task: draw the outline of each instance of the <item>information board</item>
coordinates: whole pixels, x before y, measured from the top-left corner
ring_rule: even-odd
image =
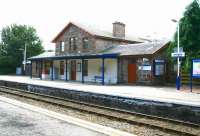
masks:
[[[164,64],[156,64],[155,67],[155,75],[157,76],[164,75]]]
[[[156,59],[158,60],[154,60],[154,75],[156,76],[160,76],[164,75],[165,71],[165,60],[160,60]]]
[[[200,59],[193,59],[192,62],[192,77],[195,78],[200,78]]]

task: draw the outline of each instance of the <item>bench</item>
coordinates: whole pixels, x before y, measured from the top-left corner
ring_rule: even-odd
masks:
[[[94,76],[94,79],[95,83],[98,81],[102,82],[103,78],[102,76]]]

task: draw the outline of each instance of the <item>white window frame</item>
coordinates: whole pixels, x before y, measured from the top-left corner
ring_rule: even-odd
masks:
[[[64,52],[65,49],[65,45],[64,41],[61,41],[60,44],[60,51],[63,52]]]

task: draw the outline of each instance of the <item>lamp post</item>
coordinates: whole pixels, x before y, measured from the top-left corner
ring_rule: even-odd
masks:
[[[24,64],[23,62],[24,66],[24,73],[25,75],[26,65],[26,47],[27,49],[26,44],[25,42],[24,53]]]
[[[21,48],[18,50],[22,51],[23,57],[23,62],[22,60],[23,68],[23,73],[25,76],[26,65],[26,61],[27,63],[26,58],[27,50],[27,46],[25,42],[24,48]]]
[[[178,55],[177,60],[177,72],[176,85],[177,90],[180,90],[180,59]],[[177,20],[173,19],[172,20],[172,21],[178,24],[177,29],[177,52],[179,55],[180,51],[179,38],[179,22]]]
[[[23,67],[23,71],[25,75],[26,65],[26,58],[27,46],[25,42],[24,49],[22,48],[18,49],[24,52],[22,53],[23,55],[23,63],[22,61]]]

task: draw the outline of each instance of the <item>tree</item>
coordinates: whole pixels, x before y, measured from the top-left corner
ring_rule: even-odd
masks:
[[[37,55],[43,52],[44,50],[42,46],[42,43],[40,39],[37,35],[36,30],[32,27],[24,25],[19,25],[13,24],[13,25],[5,27],[2,30],[1,37],[2,43],[0,43],[0,74],[3,74],[14,73],[16,68],[17,67],[21,66],[23,59],[23,51],[26,43],[27,47],[27,58]]]
[[[187,71],[190,69],[190,63],[192,58],[196,58],[200,57],[200,7],[199,2],[198,0],[194,0],[191,4],[186,7],[186,11],[184,12],[184,16],[180,19],[179,23],[180,27],[180,46],[183,47],[184,50],[186,54],[186,56],[183,60],[183,68],[186,72]],[[168,52],[170,56],[172,52],[173,48],[177,47],[177,31],[174,36],[174,40],[172,42]]]

